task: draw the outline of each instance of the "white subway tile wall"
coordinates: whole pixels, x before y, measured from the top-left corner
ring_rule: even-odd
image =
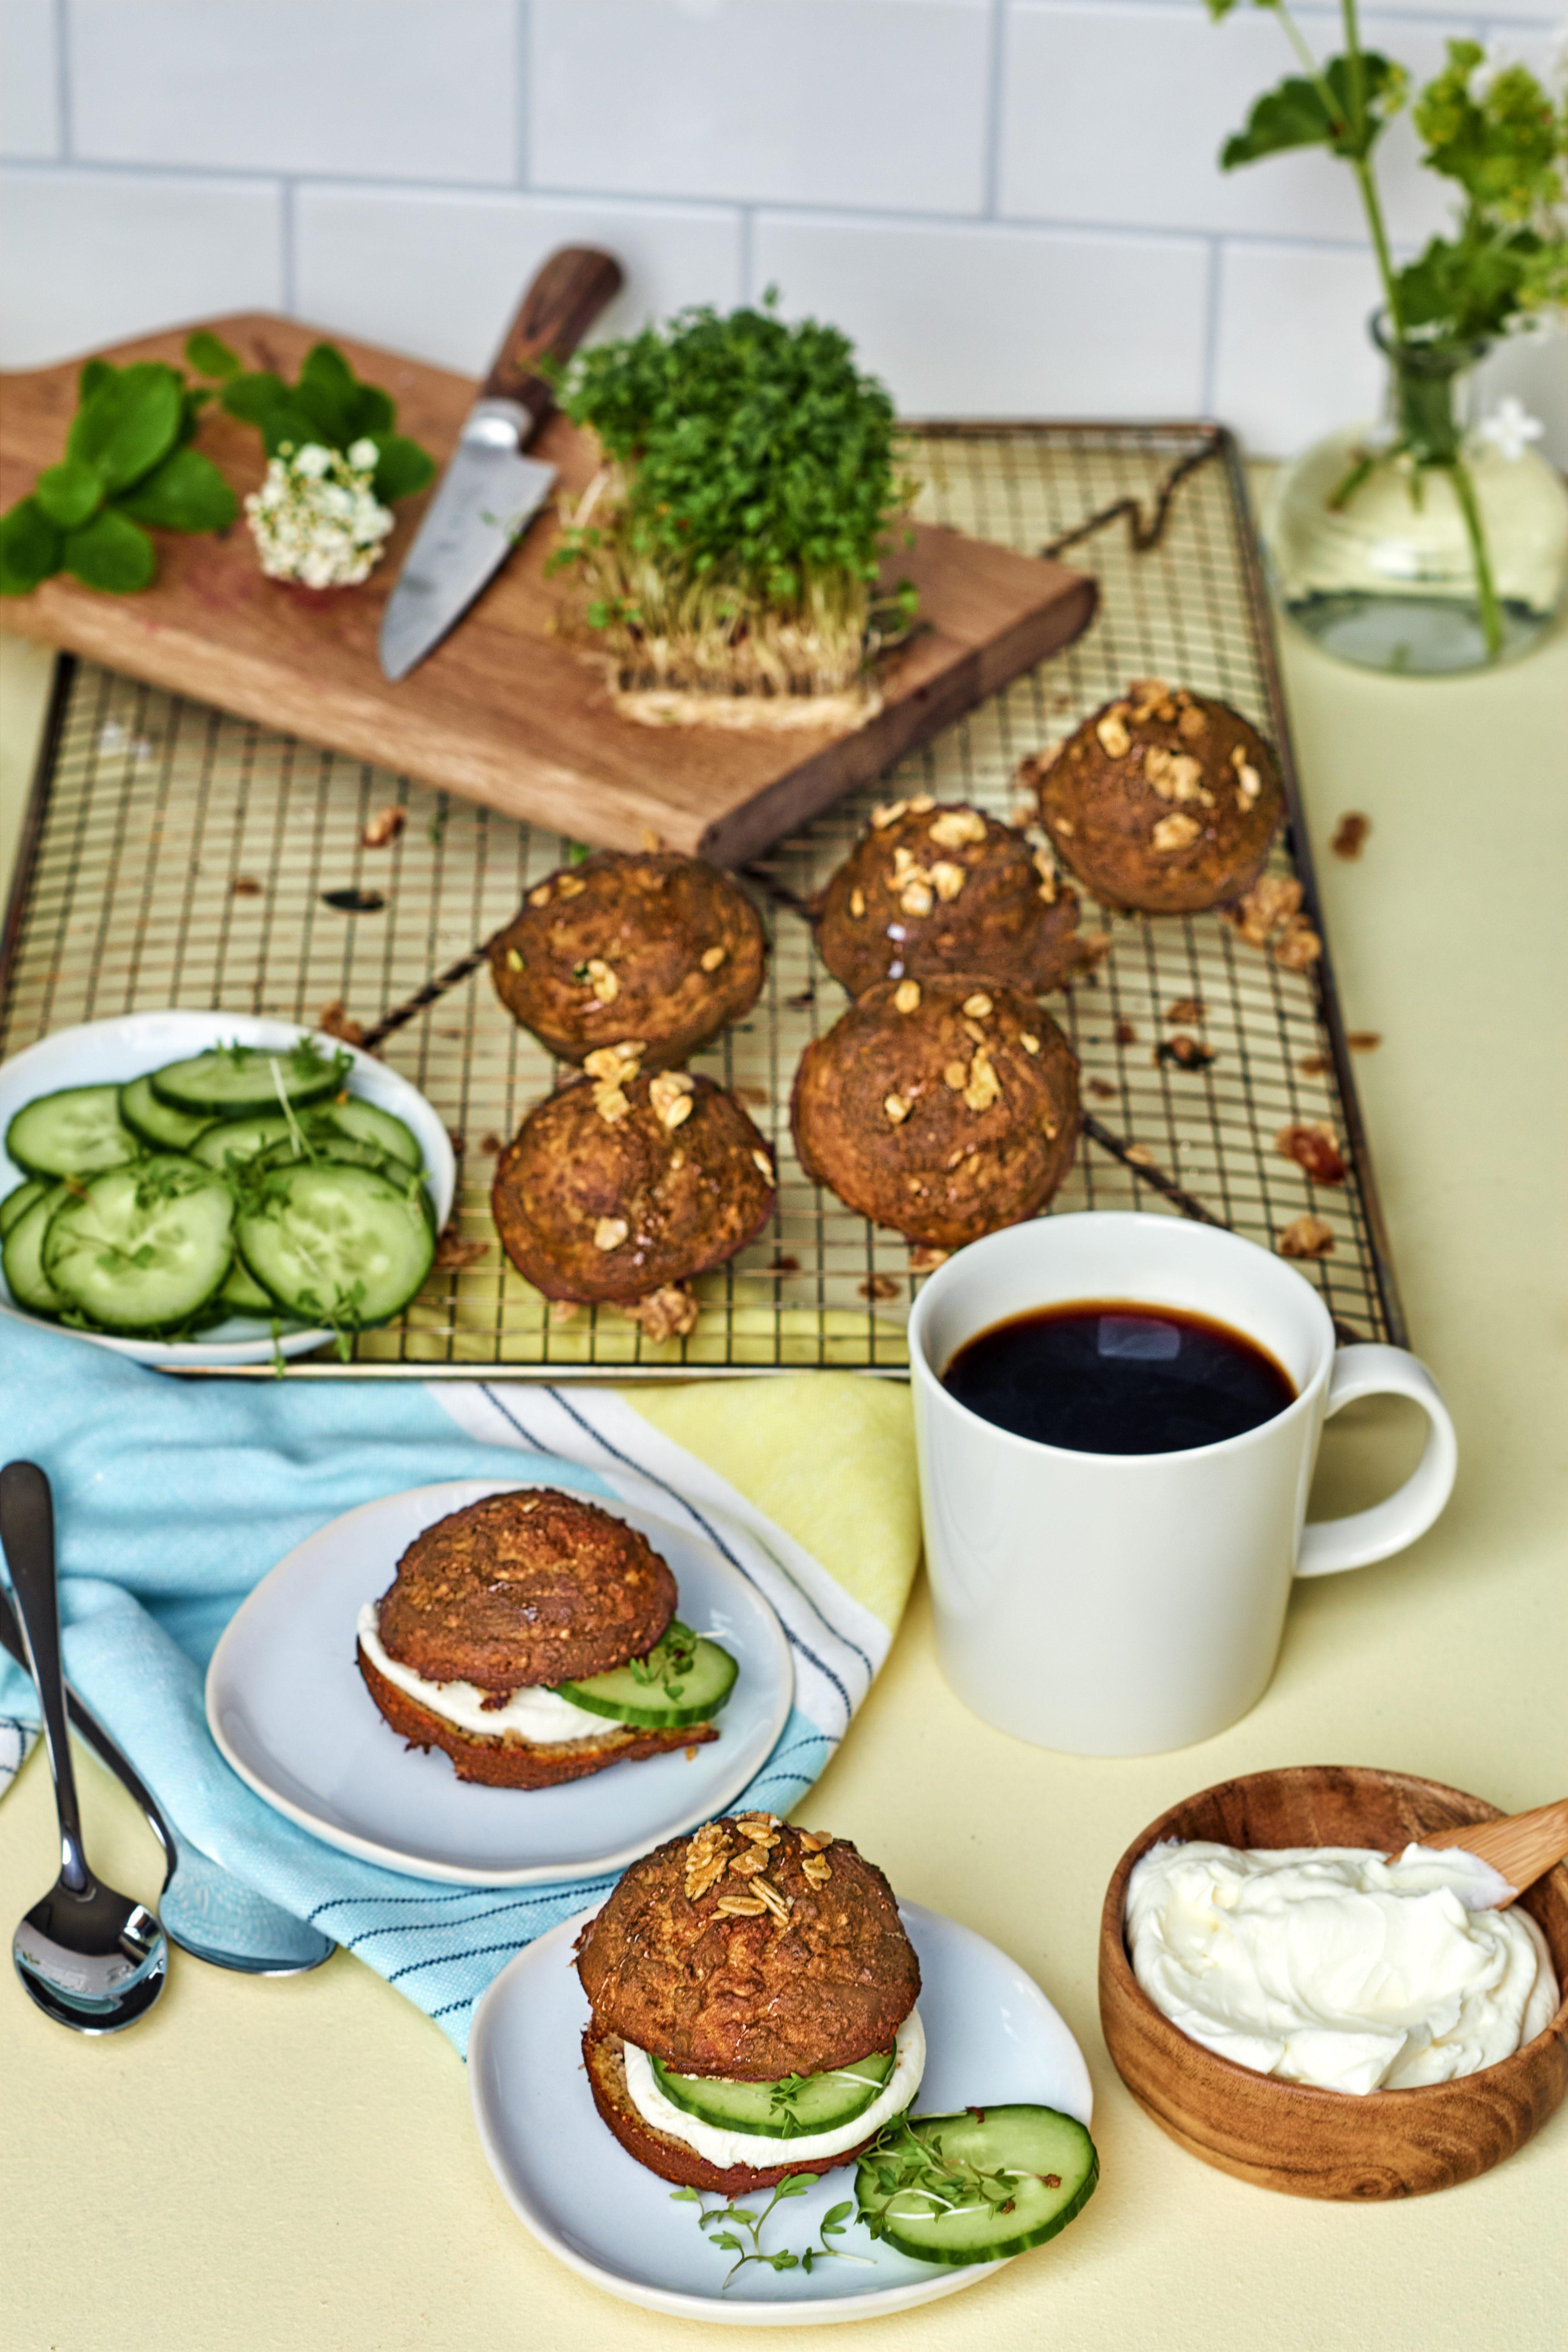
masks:
[[[274,183],[152,173],[84,172],[16,167],[0,176],[0,315],[17,337],[22,362],[71,355],[169,323],[227,310],[283,307],[283,191]]]
[[[629,282],[602,331],[620,331],[690,300],[729,304],[777,285],[786,312],[815,311],[843,325],[910,415],[1218,415],[1261,454],[1284,454],[1376,404],[1378,378],[1364,335],[1376,289],[1348,174],[1321,156],[1289,157],[1225,176],[1215,152],[1264,84],[1294,68],[1273,14],[1244,5],[1215,28],[1200,0],[0,0],[0,361],[28,367],[193,315],[269,306],[475,373],[484,366],[522,281],[554,244],[587,238],[619,253]],[[1542,68],[1565,0],[1373,0],[1366,36],[1425,76],[1456,34],[1487,39]],[[1489,396],[1512,389],[1549,422],[1552,455],[1568,464],[1568,339],[1510,346],[1488,364]],[[1446,187],[1418,168],[1407,125],[1384,149],[1390,226],[1401,254],[1414,252],[1446,215]],[[1304,0],[1296,16],[1320,52],[1337,37],[1337,10]]]
[[[847,215],[763,215],[754,226],[753,260],[762,282],[778,282],[794,307],[832,319],[853,331],[865,363],[895,387],[905,413],[924,415],[1191,416],[1202,411],[1209,253],[1204,240],[856,219]]]
[[[295,229],[295,304],[301,316],[474,373],[488,361],[526,279],[551,252],[565,243],[591,243],[614,251],[625,272],[626,288],[605,315],[601,333],[626,333],[691,302],[730,308],[743,298],[742,217],[738,210],[593,198],[462,193],[338,184],[306,185],[298,194]]]
[[[0,154],[19,159],[53,159],[60,152],[59,90],[54,0],[0,0]]]

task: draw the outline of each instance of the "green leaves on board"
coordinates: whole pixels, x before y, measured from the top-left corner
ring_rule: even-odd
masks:
[[[63,570],[97,591],[125,594],[147,587],[156,576],[157,557],[148,527],[198,532],[227,529],[238,513],[235,493],[213,462],[189,446],[206,394],[188,387],[181,372],[160,361],[139,362],[122,369],[97,358],[85,363],[79,376],[79,404],[68,430],[65,457],[40,474],[32,490],[0,518],[0,594],[24,595]]]
[[[259,430],[269,458],[287,446],[297,448],[314,444],[345,453],[358,440],[371,440],[378,452],[373,487],[375,497],[386,505],[426,487],[435,477],[435,462],[418,443],[395,432],[395,404],[384,389],[358,379],[342,353],[333,344],[319,342],[307,354],[294,385],[272,370],[247,371],[237,354],[209,331],[200,331],[187,340],[184,354],[193,370],[219,381],[218,402],[227,415]]]
[[[308,354],[293,386],[271,371],[246,371],[238,355],[208,330],[189,335],[184,355],[195,373],[216,380],[216,387],[193,385],[180,370],[162,361],[139,361],[121,368],[98,357],[86,362],[78,374],[78,404],[61,461],[42,470],[31,491],[0,518],[0,595],[24,595],[63,571],[90,588],[122,594],[150,586],[158,570],[152,529],[195,534],[227,530],[238,513],[237,496],[215,463],[191,446],[202,409],[216,397],[226,413],[259,429],[269,457],[283,446],[319,443],[342,451],[362,438],[376,444],[374,495],[387,504],[424,488],[435,478],[435,463],[418,443],[395,432],[395,404],[382,388],[361,382],[335,346],[320,342]]]

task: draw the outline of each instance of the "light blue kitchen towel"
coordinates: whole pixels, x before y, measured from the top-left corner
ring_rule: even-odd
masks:
[[[677,1509],[763,1592],[780,1618],[793,1652],[796,1703],[771,1755],[735,1805],[787,1813],[837,1748],[886,1654],[915,1566],[919,1533],[906,1391],[837,1373],[656,1391],[635,1402],[616,1390],[500,1382],[184,1381],[142,1368],[106,1349],[5,1316],[0,1326],[0,1460],[30,1459],[46,1470],[54,1492],[67,1675],[156,1792],[177,1833],[348,1948],[425,2011],[464,2053],[475,2001],[518,1948],[606,1891],[615,1874],[544,1886],[465,1890],[409,1878],[337,1852],[273,1811],[234,1776],[209,1737],[204,1708],[204,1673],[222,1630],[244,1597],[287,1552],[343,1511],[377,1497],[438,1481],[479,1477],[546,1478],[598,1498]],[[38,1721],[31,1682],[0,1653],[0,1790]],[[760,1490],[813,1538],[810,1549],[752,1499]]]

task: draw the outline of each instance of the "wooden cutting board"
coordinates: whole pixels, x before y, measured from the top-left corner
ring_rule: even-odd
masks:
[[[398,685],[384,678],[376,651],[383,609],[426,500],[405,500],[384,559],[358,590],[317,593],[265,579],[243,522],[223,539],[159,534],[160,576],[152,589],[128,597],[94,593],[62,576],[0,607],[0,625],[601,846],[662,845],[737,865],[870,777],[1084,630],[1096,608],[1096,584],[1086,574],[925,524],[889,569],[916,582],[924,626],[885,670],[883,710],[861,730],[752,734],[690,727],[645,728],[613,709],[600,663],[552,633],[559,587],[542,575],[557,525],[542,514],[470,612],[435,653]],[[0,509],[26,493],[39,469],[59,457],[75,401],[76,365],[0,377]],[[398,403],[398,424],[445,463],[476,389],[465,377],[345,339],[336,338],[361,376],[387,387]],[[292,373],[321,331],[279,316],[247,314],[204,321],[254,366]],[[257,433],[209,410],[198,439],[242,494],[258,486],[264,463]],[[559,468],[563,488],[580,490],[594,470],[593,444],[557,414],[530,448]],[[107,358],[183,360],[184,328],[113,348]]]

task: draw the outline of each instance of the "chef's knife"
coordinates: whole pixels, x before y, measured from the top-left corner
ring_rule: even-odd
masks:
[[[542,359],[566,359],[623,283],[622,270],[611,255],[593,247],[561,248],[545,262],[522,299],[415,541],[384,615],[379,646],[384,672],[395,682],[407,675],[451,629],[506,557],[554,488],[555,469],[521,454],[553,406],[553,388],[538,371]]]

